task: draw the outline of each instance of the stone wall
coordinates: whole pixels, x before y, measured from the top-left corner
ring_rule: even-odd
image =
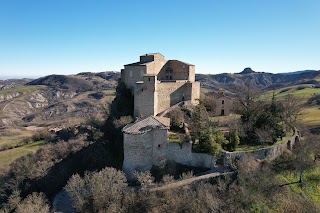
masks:
[[[146,66],[125,66],[125,69],[122,69],[121,72],[121,81],[125,83],[127,87],[133,91],[135,85],[137,81],[142,81],[144,73],[145,75],[146,73]]]
[[[157,92],[158,105],[157,108],[157,113],[159,113],[182,101],[191,99],[190,90],[189,92],[185,81],[176,81],[174,82],[164,82],[158,83]]]
[[[193,153],[192,150],[192,144],[190,143],[180,143],[182,144],[176,143],[168,143],[167,150],[167,160],[170,161],[184,165],[188,166],[197,167],[204,167],[209,169],[213,169],[215,167],[216,163],[216,157],[205,153]]]
[[[164,111],[174,105],[183,101],[190,100],[192,104],[196,104],[200,96],[200,86],[199,82],[192,82],[194,83],[184,81],[162,82],[157,81],[157,76],[146,76],[143,78],[143,82],[136,83],[134,95],[134,116],[141,117],[151,115],[156,115]],[[153,83],[156,81],[158,83]]]
[[[135,170],[142,171],[150,170],[154,166],[162,166],[168,161],[177,163],[188,166],[197,167],[202,167],[210,169],[216,169],[217,157],[204,153],[192,153],[192,143],[167,143],[167,130],[155,129],[144,134],[133,135],[131,134],[124,134],[124,157],[123,168],[129,179],[133,178],[133,173]],[[233,152],[223,151],[223,155],[224,167],[229,167],[234,164],[236,160],[240,160],[245,158],[252,159],[266,159],[273,160],[287,150],[292,150],[295,144],[300,141],[299,133],[296,133],[286,141],[280,144],[256,150]]]
[[[164,82],[158,83],[157,90],[157,98],[158,100],[157,113],[160,113],[174,105],[182,101],[191,100],[192,105],[193,104],[197,104],[196,100],[199,99],[200,95],[200,86],[199,82],[191,82],[179,81],[176,81],[172,82]]]
[[[145,74],[149,74],[158,75],[158,74],[163,66],[167,63],[167,59],[166,61],[162,55],[159,56],[155,56],[154,61],[150,62],[146,64],[147,68],[147,73]]]
[[[153,165],[158,166],[163,165],[166,161],[167,139],[167,130],[158,129],[154,129],[144,134],[130,134],[124,133],[124,154],[123,169],[130,179],[133,177],[133,173],[135,170],[142,171],[150,170]]]
[[[253,159],[260,159],[258,160],[267,159],[272,160],[284,153],[287,150],[291,150],[293,149],[295,144],[299,142],[300,142],[300,137],[299,133],[295,130],[295,134],[286,141],[280,144],[278,144],[268,147],[255,150],[245,151],[241,151],[233,152],[223,151],[224,157],[224,166],[227,167],[234,164],[234,162],[238,159],[242,159],[246,158]]]
[[[158,79],[162,81],[164,80],[184,80],[192,82],[196,81],[195,80],[195,66],[193,65],[187,64],[183,62],[175,60],[168,60],[164,66],[163,66],[158,74]],[[169,78],[167,78],[171,76],[171,79]]]
[[[156,93],[157,87],[157,77],[155,76],[144,76],[143,81],[143,82],[136,83],[136,86],[134,92],[134,116],[137,117],[142,117],[150,115],[155,115],[157,114],[158,102],[157,91]]]

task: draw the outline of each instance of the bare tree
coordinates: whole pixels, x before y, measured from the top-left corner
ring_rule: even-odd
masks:
[[[283,119],[286,124],[290,126],[292,126],[296,122],[300,115],[302,115],[303,105],[302,106],[303,100],[300,98],[298,98],[292,95],[293,94],[288,94],[282,102],[284,108],[283,115]]]
[[[260,141],[262,145],[264,145],[268,143],[272,143],[273,141],[273,137],[274,131],[269,127],[265,127],[265,126],[262,128],[256,129],[255,131],[258,137],[259,137],[259,141]]]
[[[247,115],[254,114],[258,111],[259,111],[261,106],[263,105],[263,101],[261,101],[261,90],[249,82],[248,82],[243,85],[239,85],[235,86],[234,91],[236,95],[236,100],[238,101],[239,105],[240,108],[236,109],[239,111],[240,109],[241,113],[239,114],[245,114]]]

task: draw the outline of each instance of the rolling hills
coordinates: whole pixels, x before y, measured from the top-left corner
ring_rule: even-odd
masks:
[[[245,68],[242,72],[238,73],[225,73],[212,75],[212,74],[205,75],[203,74],[196,74],[196,80],[200,82],[202,87],[215,90],[220,89],[218,88],[232,89],[232,86],[236,84],[243,84],[249,81],[256,86],[262,89],[269,90],[275,88],[279,88],[296,85],[307,83],[311,81],[314,83],[319,84],[320,80],[320,71],[311,70],[307,70],[302,72],[282,73],[275,74],[271,73],[261,72],[256,72],[249,68]]]
[[[75,75],[51,75],[33,80],[28,79],[23,81],[17,80],[1,81],[0,85],[9,85],[0,90],[0,128],[13,127],[17,127],[35,125],[49,126],[52,124],[71,122],[73,120],[81,120],[94,117],[102,117],[105,112],[106,105],[112,101],[114,97],[114,91],[119,77],[119,73],[113,72],[105,72],[101,73],[82,73]]]

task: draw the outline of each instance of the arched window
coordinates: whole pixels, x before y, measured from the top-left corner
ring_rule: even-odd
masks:
[[[224,104],[224,100],[222,100],[222,104]]]

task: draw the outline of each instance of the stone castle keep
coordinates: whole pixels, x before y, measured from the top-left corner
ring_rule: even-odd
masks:
[[[196,104],[200,96],[200,83],[195,81],[195,66],[187,63],[176,60],[166,60],[162,54],[158,53],[153,53],[140,56],[140,61],[135,63],[124,65],[125,68],[121,70],[121,81],[131,90],[134,95],[134,117],[143,117],[151,115],[155,116],[174,105],[183,101],[191,101],[191,103]]]
[[[164,56],[159,53],[153,53],[140,56],[140,61],[135,63],[124,65],[125,69],[121,70],[121,80],[131,91],[134,96],[134,116],[138,118],[134,123],[129,124],[123,128],[124,140],[124,157],[123,168],[128,177],[131,178],[134,171],[142,171],[149,170],[154,166],[163,166],[168,160],[176,161],[182,158],[182,164],[190,164],[191,144],[186,148],[181,150],[179,144],[168,143],[167,138],[168,131],[170,127],[170,118],[156,116],[160,113],[179,103],[187,101],[195,105],[200,97],[200,86],[199,82],[195,82],[195,66],[187,63],[176,60],[165,60]]]

